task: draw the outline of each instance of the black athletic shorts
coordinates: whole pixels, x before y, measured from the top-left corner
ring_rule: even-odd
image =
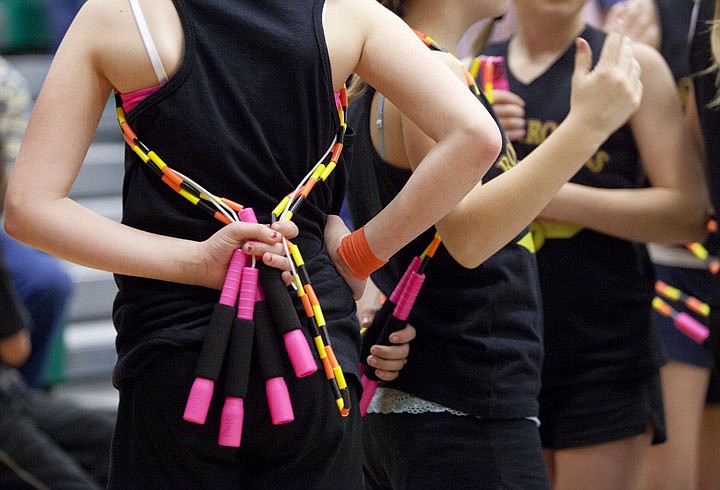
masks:
[[[490,420],[442,412],[414,414],[368,414],[363,419],[363,437],[365,444],[366,490],[427,490],[434,489],[472,490],[550,490],[536,422],[528,419]]]
[[[543,447],[550,449],[564,449],[581,447],[621,440],[645,433],[650,425],[653,430],[653,445],[666,441],[665,418],[659,374],[655,374],[648,379],[618,383],[586,383],[555,389],[542,390],[539,397],[540,407],[540,431]]]
[[[357,402],[357,383],[354,377],[347,377],[352,386],[353,408],[349,416],[341,417],[322,369],[307,377],[297,379],[289,367],[286,379],[295,416],[293,423],[272,426],[267,406],[264,385],[257,372],[252,371],[249,392],[246,397],[242,440],[240,448],[220,447],[217,442],[220,417],[224,399],[223,388],[224,378],[218,379],[206,423],[199,425],[183,421],[183,412],[194,377],[199,349],[169,349],[136,377],[124,380],[120,390],[119,413],[112,448],[109,489],[167,490],[310,489],[362,489],[362,452],[360,418]]]

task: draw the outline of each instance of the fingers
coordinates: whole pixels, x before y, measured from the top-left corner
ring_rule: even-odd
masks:
[[[376,312],[377,314],[377,309],[371,309],[373,310],[367,309],[369,310],[361,311],[359,309],[357,314],[360,322],[361,329],[368,328],[372,325]]]
[[[610,9],[606,18],[605,29],[617,32],[628,37],[633,41],[645,43],[653,47],[658,48],[660,44],[660,29],[656,7],[652,0],[630,0],[616,4]]]
[[[277,232],[281,233],[285,237],[291,239],[295,238],[298,234],[298,230],[297,226],[294,222],[290,221],[279,221],[281,222],[276,222],[270,225],[270,229]]]
[[[239,222],[226,226],[228,240],[233,242],[236,248],[241,247],[245,253],[259,257],[266,253],[284,255],[283,238],[296,238],[298,231],[297,226],[291,222],[280,222],[274,223],[270,226],[251,223]]]
[[[367,359],[367,364],[375,369],[375,373],[381,380],[390,381],[396,378],[406,363],[410,348],[410,342],[416,337],[416,331],[414,327],[408,325],[404,328],[390,335],[390,341],[394,344],[389,346],[381,345],[375,345],[370,349],[371,354]]]
[[[586,40],[581,38],[576,38],[575,43],[576,49],[574,75],[575,77],[587,75],[590,71],[592,67],[592,52],[590,47]],[[604,48],[601,58],[604,54],[606,58],[610,55],[606,53]],[[607,45],[607,40],[605,44]]]
[[[286,256],[279,254],[268,252],[262,254],[261,260],[265,265],[276,268],[282,271],[288,271],[290,270],[291,266],[290,261]],[[292,277],[289,271],[285,274],[283,274],[282,278],[287,287],[292,283]]]
[[[633,52],[632,43],[626,36],[620,46],[618,66],[621,72],[627,76],[632,76],[637,68],[637,73],[639,73],[639,66]]]
[[[614,33],[609,33],[606,39],[597,65],[595,70],[602,71],[615,71],[622,80],[632,82],[639,77],[640,71],[639,65],[633,54],[632,42],[627,37]],[[577,54],[581,59],[588,55],[589,51],[588,46],[588,52],[582,55]],[[580,50],[580,46],[588,43],[582,43],[578,40],[578,53]],[[578,61],[584,63],[586,60]],[[591,64],[591,55],[589,60]]]
[[[415,339],[416,335],[416,331],[414,327],[410,325],[406,325],[404,328],[395,332],[390,335],[390,342],[393,344],[406,344],[410,342]]]
[[[516,94],[509,91],[496,89],[493,92],[494,101],[493,105],[493,109],[496,110],[496,106],[508,106],[507,109],[513,108],[515,115],[524,116],[524,109],[525,103],[523,98]]]
[[[525,136],[526,130],[526,126],[524,100],[516,94],[508,91],[496,90],[494,93],[494,98],[493,109],[508,138],[512,141],[522,140]]]

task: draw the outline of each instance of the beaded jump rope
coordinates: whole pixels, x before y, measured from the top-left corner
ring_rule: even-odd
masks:
[[[228,360],[229,374],[226,381],[226,399],[222,414],[219,445],[239,447],[244,411],[242,402],[246,393],[253,342],[260,360],[260,369],[265,380],[271,417],[274,424],[288,423],[294,419],[278,349],[269,329],[274,322],[284,338],[286,349],[296,376],[303,377],[317,371],[317,365],[302,333],[299,319],[278,271],[260,264],[237,249],[230,260],[219,302],[214,307],[196,371],[196,378],[188,398],[184,418],[193,423],[204,424],[212,396],[229,345],[233,353]],[[257,222],[253,211],[227,198],[214,195],[195,181],[168,166],[159,155],[140,140],[127,121],[120,94],[115,93],[116,115],[125,141],[149,169],[178,194],[223,224],[240,221]],[[308,327],[338,409],[342,416],[347,416],[351,408],[349,390],[341,368],[334,353],[321,307],[298,247],[284,238],[283,245],[291,265],[292,285],[303,306]],[[347,94],[344,86],[335,100],[340,123],[338,130],[327,150],[295,189],[282,200],[272,212],[272,221],[291,221],[317,182],[325,182],[336,167],[342,151],[346,128]]]

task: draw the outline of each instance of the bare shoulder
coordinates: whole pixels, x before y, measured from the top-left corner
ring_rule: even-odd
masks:
[[[368,53],[375,52],[379,47],[391,53],[393,45],[392,35],[401,29],[410,30],[403,21],[376,0],[327,0],[325,9],[324,24],[324,31],[332,65],[334,82],[341,84],[351,73],[355,72],[358,64]]]
[[[87,0],[79,11],[62,43],[61,49],[82,53],[111,84],[122,91],[131,91],[158,83],[139,33],[129,0]],[[171,0],[140,0],[140,4],[152,36],[167,72],[172,74],[179,64],[182,56],[182,28]]]
[[[362,52],[367,33],[366,28],[368,9],[367,4],[378,3],[374,0],[328,0],[326,3],[323,27],[333,73],[333,83],[337,91],[342,84],[354,71]]]

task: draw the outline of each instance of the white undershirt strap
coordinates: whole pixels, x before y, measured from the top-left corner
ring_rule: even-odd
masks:
[[[139,0],[129,0],[136,23],[144,44],[159,83],[164,83],[168,81],[168,77],[163,65],[154,41],[149,30],[145,17],[139,4]]]

